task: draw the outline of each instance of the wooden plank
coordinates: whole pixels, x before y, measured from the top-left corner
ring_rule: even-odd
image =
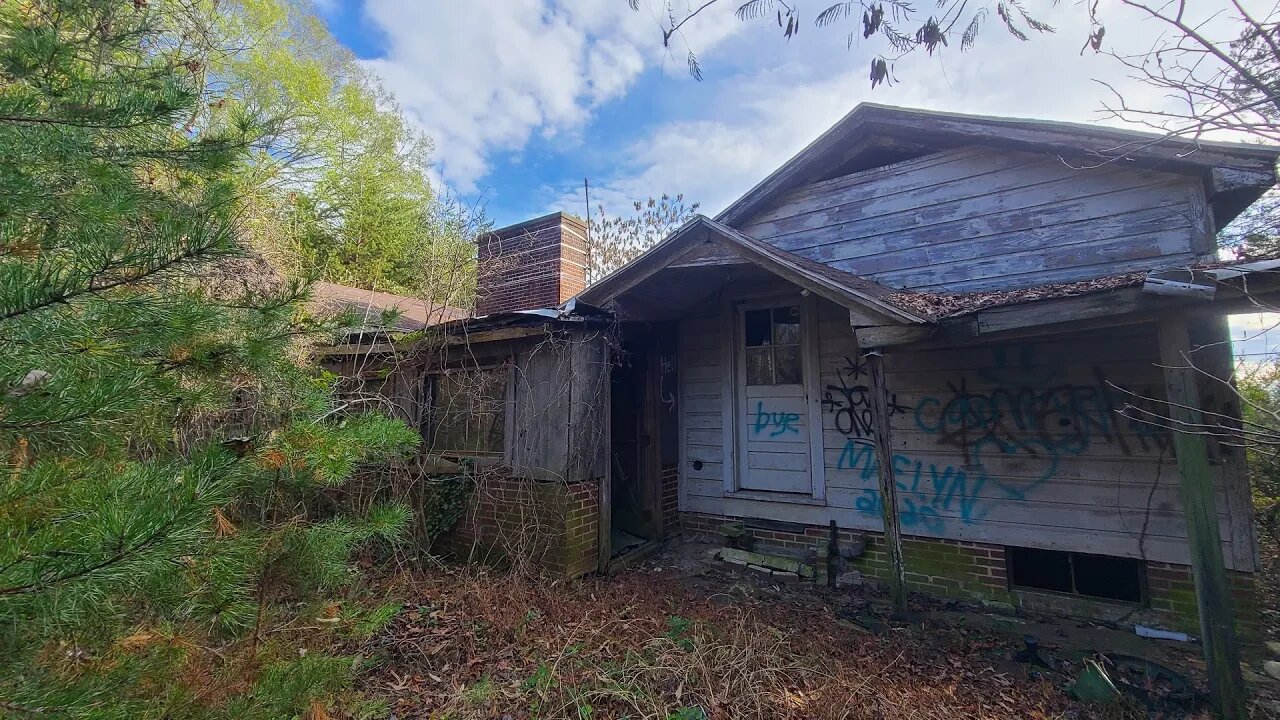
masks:
[[[809,470],[810,458],[802,454],[782,452],[772,452],[748,451],[748,466],[753,468],[783,470],[803,472]]]
[[[720,339],[719,356],[721,372],[720,398],[722,417],[721,433],[719,442],[722,448],[723,492],[727,494],[736,490],[738,477],[736,469],[737,455],[737,441],[734,422],[737,397],[735,386],[736,371],[735,350],[738,342],[737,315],[727,294],[722,296],[720,306]]]
[[[1142,292],[1141,288],[1122,288],[1109,291],[1074,297],[1060,298],[993,308],[952,320],[944,320],[942,328],[936,333],[954,340],[1058,324],[1149,313],[1159,308],[1187,304],[1194,301],[1163,297],[1156,297]]]
[[[776,492],[789,492],[811,494],[811,479],[808,470],[796,471],[778,470],[747,467],[744,471],[740,488],[746,490],[758,490]]]
[[[898,495],[891,450],[892,438],[889,422],[889,411],[887,406],[888,390],[885,383],[883,356],[878,349],[870,349],[863,356],[867,364],[870,383],[871,409],[876,435],[875,449],[878,460],[879,484],[885,535],[892,575],[889,582],[895,610],[899,615],[907,612],[907,595],[905,583],[905,568],[901,539],[901,522],[898,512]]]
[[[655,540],[662,537],[663,523],[662,492],[661,433],[659,409],[661,404],[660,387],[659,346],[654,338],[646,355],[643,427],[641,434],[642,443],[641,484],[645,510],[648,516],[646,523],[650,532],[650,539]]]
[[[811,294],[803,298],[803,317],[804,325],[802,334],[805,390],[808,407],[806,422],[809,432],[809,470],[811,477],[811,491],[815,500],[824,501],[826,496],[826,484],[823,448],[822,379],[820,372],[821,335],[819,322],[823,306],[835,305]]]
[[[813,205],[810,210],[747,226],[743,231],[753,237],[779,238],[845,223],[885,224],[892,229],[902,222],[914,222],[908,215],[912,211],[928,213],[924,220],[941,221],[971,214],[966,206],[980,206],[979,211],[1020,209],[1069,200],[1089,195],[1120,191],[1143,185],[1177,185],[1183,178],[1116,168],[1082,171],[1069,168],[1057,161],[1042,156],[1035,161],[1012,159],[1003,167],[995,168],[976,164],[971,175],[938,183],[926,173],[890,176],[878,182],[849,191],[829,193],[825,204]]]
[[[881,347],[910,344],[927,340],[935,330],[934,326],[918,325],[883,325],[877,326],[856,328],[854,332],[858,347]]]
[[[603,371],[606,383],[601,404],[603,435],[603,470],[598,495],[598,573],[607,574],[612,556],[612,481],[613,475],[611,417],[612,374],[610,342],[609,337],[601,337],[600,342],[600,351],[604,366]]]
[[[1198,371],[1190,363],[1191,346],[1185,319],[1170,315],[1159,323],[1158,332],[1171,420],[1183,430],[1173,435],[1179,469],[1200,623],[1202,647],[1207,666],[1211,696],[1217,716],[1228,720],[1247,719],[1239,651],[1235,636],[1232,600],[1224,563],[1214,498],[1210,483],[1211,472],[1205,438],[1195,430],[1203,425],[1197,381]]]
[[[1133,175],[1103,177],[1095,184],[1074,181],[1052,184],[1048,189],[1014,181],[1015,188],[989,196],[949,201],[927,208],[906,204],[884,208],[890,212],[875,214],[876,210],[850,207],[841,212],[793,219],[786,224],[750,229],[752,235],[808,257],[837,261],[981,237],[989,237],[1050,226],[1070,226],[1075,232],[1063,234],[1063,242],[1079,242],[1087,223],[1154,208],[1172,209],[1185,206],[1184,183]]]
[[[905,193],[919,192],[926,196],[944,192],[957,181],[972,183],[977,178],[1023,166],[1045,164],[1045,158],[1039,155],[1016,153],[1000,154],[982,148],[966,147],[938,153],[884,168],[858,172],[803,186],[785,195],[744,224],[744,232],[754,236],[759,229],[770,227],[772,223],[823,212],[842,206]],[[921,206],[933,203],[922,200]]]

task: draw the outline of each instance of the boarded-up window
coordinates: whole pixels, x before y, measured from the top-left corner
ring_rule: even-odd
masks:
[[[427,451],[433,455],[488,457],[501,457],[504,451],[506,410],[507,380],[507,368],[477,369],[471,368],[449,370],[428,376],[428,411],[425,415],[426,425]]]

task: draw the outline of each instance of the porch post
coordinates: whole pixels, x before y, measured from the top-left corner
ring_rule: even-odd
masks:
[[[907,594],[905,584],[905,568],[902,545],[896,481],[893,465],[892,440],[890,428],[888,405],[888,394],[884,376],[882,352],[877,348],[866,350],[863,356],[867,364],[870,381],[870,391],[875,437],[875,450],[877,461],[885,540],[888,550],[891,573],[889,582],[895,614],[903,615],[907,609]]]
[[[604,390],[601,405],[601,415],[596,432],[603,434],[603,464],[598,491],[598,539],[598,573],[607,574],[612,557],[611,536],[612,501],[612,467],[611,424],[612,362],[609,337],[606,335],[600,339],[601,361],[603,365],[603,386]]]
[[[1185,316],[1166,315],[1158,323],[1159,348],[1172,427],[1172,437],[1180,478],[1180,492],[1185,518],[1200,625],[1202,647],[1207,667],[1210,692],[1216,716],[1225,720],[1242,720],[1246,717],[1239,651],[1235,637],[1233,608],[1225,567],[1206,441],[1201,431],[1204,425],[1197,388],[1197,372],[1190,360],[1190,341]]]

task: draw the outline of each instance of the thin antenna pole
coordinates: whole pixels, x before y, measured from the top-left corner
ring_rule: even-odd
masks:
[[[595,278],[590,276],[594,275],[593,260],[594,249],[591,240],[591,212],[589,192],[589,179],[584,177],[584,199],[586,206],[586,234],[588,277],[588,283],[592,282]]]

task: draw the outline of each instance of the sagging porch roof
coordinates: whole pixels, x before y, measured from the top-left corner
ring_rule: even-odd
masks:
[[[697,249],[708,244],[719,245],[745,261],[844,307],[869,312],[884,319],[885,324],[917,325],[928,322],[928,318],[895,299],[897,292],[879,283],[808,259],[757,240],[702,215],[697,215],[669,236],[642,255],[579,294],[576,299],[592,305],[603,307]]]

